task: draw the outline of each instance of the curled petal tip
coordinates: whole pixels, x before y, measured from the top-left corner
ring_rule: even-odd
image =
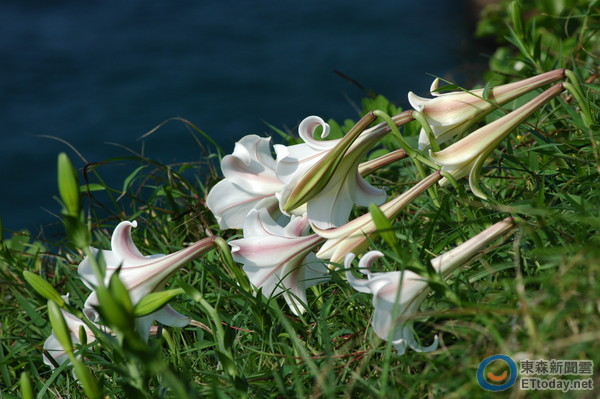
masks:
[[[408,100],[410,104],[414,109],[418,111],[422,111],[424,107],[427,100],[427,99],[421,97],[416,95],[411,91],[408,94]]]
[[[435,78],[430,87],[430,94],[434,96],[438,96],[441,94],[437,92],[437,91],[439,87],[440,78]]]

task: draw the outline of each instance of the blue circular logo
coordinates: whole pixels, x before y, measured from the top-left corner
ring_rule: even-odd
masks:
[[[483,389],[494,392],[502,391],[511,387],[515,384],[518,372],[517,371],[517,365],[513,359],[506,355],[497,354],[499,355],[494,355],[483,360],[480,364],[477,371],[477,379],[478,383]],[[495,361],[505,362],[508,367],[508,371],[505,369],[503,373],[499,375],[489,372],[485,375],[485,370],[488,365]]]

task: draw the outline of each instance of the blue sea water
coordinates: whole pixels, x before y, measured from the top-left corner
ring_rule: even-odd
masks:
[[[464,0],[304,1],[240,1],[62,0],[5,0],[0,3],[0,215],[6,230],[28,228],[34,231],[55,220],[60,207],[52,197],[56,194],[56,155],[65,150],[80,169],[85,163],[63,142],[41,136],[52,136],[72,145],[89,163],[130,154],[112,142],[140,151],[163,162],[197,161],[202,154],[184,124],[171,122],[144,140],[138,138],[168,118],[180,116],[196,124],[229,151],[242,135],[272,133],[265,123],[292,130],[308,114],[337,119],[356,118],[356,107],[365,92],[332,71],[339,70],[369,89],[407,107],[406,92],[426,94],[434,74],[466,85],[472,63],[485,63],[485,59],[472,51],[472,28]],[[125,176],[112,176],[120,182]]]

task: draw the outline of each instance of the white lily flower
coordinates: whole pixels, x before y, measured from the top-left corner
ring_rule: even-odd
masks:
[[[327,240],[316,254],[321,259],[329,259],[331,264],[342,262],[347,253],[352,252],[358,254],[369,246],[369,237],[377,232],[377,228],[369,212],[357,218],[338,228],[330,229],[321,229],[313,225],[312,228],[317,234]],[[441,177],[438,171],[434,173],[419,182],[409,190],[384,204],[380,208],[384,215],[390,219],[396,217],[400,211],[419,195],[438,181]]]
[[[106,265],[104,282],[107,286],[111,276],[120,267],[119,277],[128,290],[132,303],[136,304],[145,296],[162,288],[168,278],[184,265],[212,248],[215,237],[208,237],[174,253],[167,255],[158,254],[146,256],[142,255],[133,242],[131,236],[131,227],[138,227],[136,222],[123,221],[114,230],[111,241],[111,250],[100,250]],[[146,316],[136,318],[136,329],[143,338],[147,339],[150,331],[150,327],[154,320],[164,325],[175,327],[183,327],[189,323],[190,318],[179,313],[170,306],[166,305],[160,309]],[[78,272],[83,282],[92,290],[98,283],[90,260],[86,257],[79,266]],[[84,307],[97,307],[99,303],[96,293],[92,292],[85,302]],[[97,312],[91,321],[98,321]],[[91,248],[95,256],[99,249]]]
[[[270,138],[265,138],[254,135],[249,135],[244,137],[235,144],[233,153],[224,157],[221,162],[222,172],[225,178],[214,186],[208,194],[206,202],[208,207],[215,216],[221,229],[234,228],[242,228],[245,217],[251,209],[267,208],[271,212],[278,210],[278,201],[275,196],[284,186],[275,173],[275,162],[270,149]]]
[[[372,323],[374,332],[381,338],[385,340],[391,340],[399,355],[403,354],[408,346],[419,352],[428,352],[436,349],[438,345],[437,335],[431,345],[424,347],[418,344],[412,330],[412,319],[418,311],[419,307],[431,290],[426,280],[417,274],[408,270],[391,272],[373,273],[368,269],[376,259],[384,255],[378,251],[370,251],[364,255],[359,262],[360,271],[367,276],[367,279],[356,279],[350,269],[355,256],[352,252],[345,256],[344,263],[347,279],[353,288],[360,292],[373,294],[373,305],[375,310]],[[467,262],[493,241],[502,235],[512,230],[515,226],[514,220],[509,217],[495,224],[451,250],[431,260],[434,270],[444,278],[448,277],[454,270]]]
[[[312,250],[324,240],[316,235],[305,235],[309,226],[306,216],[293,216],[290,222],[284,227],[277,224],[265,209],[250,211],[244,223],[244,238],[230,241],[234,260],[243,264],[243,269],[254,286],[262,289],[262,293],[267,297],[272,297],[283,293],[284,298],[294,314],[298,315],[305,311],[306,293],[307,288],[328,280],[327,270],[322,261],[318,260]]]
[[[429,352],[438,348],[438,340],[437,335],[430,346],[422,346],[416,341],[412,328],[411,317],[416,314],[420,305],[430,291],[427,281],[417,274],[408,270],[391,272],[373,273],[368,269],[376,259],[384,255],[378,251],[370,251],[363,255],[359,263],[360,271],[367,276],[367,279],[356,279],[350,270],[355,256],[352,252],[345,256],[344,265],[346,269],[346,277],[351,286],[357,291],[373,295],[373,305],[375,309],[372,325],[376,335],[385,340],[391,340],[399,356],[404,354],[408,346],[418,352]]]
[[[360,162],[371,148],[391,129],[383,122],[362,132],[358,130],[348,133],[349,139],[340,139],[325,141],[316,140],[313,136],[318,126],[322,127],[322,139],[329,134],[329,125],[322,119],[316,116],[311,116],[304,119],[299,127],[299,134],[305,143],[288,147],[280,145],[274,145],[277,156],[276,173],[286,185],[278,195],[281,209],[285,211],[289,203],[297,203],[296,198],[300,198],[300,202],[305,201],[309,220],[314,225],[323,229],[341,226],[346,223],[354,205],[367,206],[373,203],[380,205],[385,201],[386,195],[384,191],[369,184],[361,175],[359,171]],[[409,111],[394,117],[395,122],[399,125],[409,122],[412,118]],[[369,119],[360,123],[368,126]],[[307,192],[307,187],[311,187],[312,193]]]
[[[83,327],[86,336],[87,343],[94,342],[96,339],[93,333],[81,319],[61,308],[61,312],[68,328],[70,332],[71,339],[73,343],[77,344],[81,343],[79,332],[81,327]],[[59,366],[70,358],[55,335],[53,330],[51,335],[45,340],[43,347]],[[95,311],[90,308],[84,308],[83,312],[88,318],[92,318]],[[43,360],[45,364],[53,368],[55,367],[48,357],[44,356]],[[68,295],[62,296],[62,297],[68,304],[69,302]]]
[[[470,127],[496,108],[531,91],[549,83],[565,78],[565,69],[558,69],[523,80],[495,87],[489,90],[489,95],[484,99],[484,89],[457,92],[441,93],[436,93],[439,83],[439,79],[435,79],[431,86],[430,92],[435,98],[422,98],[409,91],[408,98],[411,106],[416,110],[422,113],[432,129],[434,135],[439,143],[445,142],[456,136],[464,133]],[[424,129],[421,129],[418,147],[422,150],[429,146],[429,140]]]
[[[486,195],[479,189],[479,171],[491,152],[504,140],[506,136],[534,112],[553,98],[564,91],[563,83],[551,87],[519,108],[484,126],[457,142],[438,152],[430,152],[430,156],[433,161],[442,166],[441,170],[451,173],[457,180],[469,174],[469,183],[471,190],[476,196],[485,199]],[[444,179],[439,184],[446,184],[448,180]]]

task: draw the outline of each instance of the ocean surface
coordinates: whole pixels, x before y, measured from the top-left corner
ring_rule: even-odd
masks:
[[[266,123],[285,129],[294,129],[304,117],[315,114],[327,119],[356,118],[356,108],[366,91],[333,72],[338,70],[369,90],[382,95],[407,108],[406,92],[411,91],[426,96],[433,74],[467,86],[474,65],[485,65],[485,57],[478,53],[471,39],[473,26],[464,0],[318,1],[248,1],[54,0],[5,0],[0,3],[0,215],[5,229],[11,231],[27,228],[33,233],[57,221],[55,214],[61,211],[56,201],[56,156],[65,150],[79,169],[86,164],[66,143],[73,147],[90,163],[130,154],[125,146],[166,163],[198,160],[203,155],[188,129],[180,122],[170,122],[143,140],[139,138],[170,117],[182,117],[196,124],[229,152],[241,135],[272,133]],[[121,183],[126,174],[108,177]]]

